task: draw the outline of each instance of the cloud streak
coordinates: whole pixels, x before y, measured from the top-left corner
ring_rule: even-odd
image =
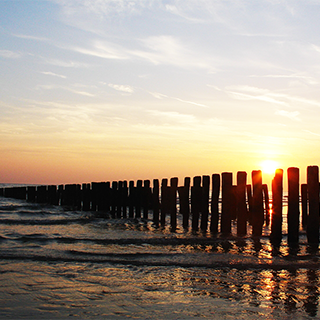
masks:
[[[126,93],[130,93],[130,94],[134,92],[134,90],[131,86],[125,85],[121,85],[111,84],[112,83],[108,84],[108,86],[118,91],[124,92]]]
[[[11,59],[17,59],[22,57],[22,54],[20,52],[16,52],[9,50],[0,50],[0,57]]]

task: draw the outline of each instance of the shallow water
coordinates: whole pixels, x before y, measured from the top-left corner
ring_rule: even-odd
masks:
[[[268,240],[270,229],[264,228],[264,235],[259,239],[214,236],[207,234],[185,232],[181,227],[173,234],[168,227],[156,228],[151,221],[137,220],[114,220],[101,213],[66,211],[61,207],[34,204],[0,197],[0,297],[1,301],[0,318],[51,319],[61,319],[73,317],[114,319],[133,318],[191,319],[196,318],[235,319],[298,319],[319,318],[319,287],[320,277],[318,248],[308,248],[305,233],[301,232],[299,247],[289,248],[284,237],[280,247],[273,247]]]

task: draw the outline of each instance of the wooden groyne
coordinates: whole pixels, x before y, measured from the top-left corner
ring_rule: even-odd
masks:
[[[119,219],[135,218],[152,219],[154,224],[164,226],[167,222],[166,216],[170,217],[170,226],[173,231],[178,227],[178,215],[182,216],[182,227],[186,229],[190,228],[194,231],[210,232],[214,234],[231,235],[232,224],[236,223],[236,230],[237,236],[248,236],[248,226],[252,225],[252,237],[261,237],[263,226],[271,224],[270,240],[276,244],[281,242],[283,235],[282,231],[283,223],[283,169],[277,169],[272,183],[272,198],[270,199],[267,185],[262,183],[262,172],[258,170],[252,171],[251,176],[252,184],[247,184],[247,173],[243,171],[237,172],[236,185],[233,185],[233,174],[229,172],[218,174],[190,177],[184,178],[183,185],[179,185],[178,178],[162,179],[161,184],[158,179],[151,180],[98,182],[79,184],[27,186],[0,188],[0,196],[24,200],[36,203],[64,206],[74,210],[95,211]],[[291,168],[287,169],[288,185],[288,208],[287,217],[288,243],[293,244],[298,243],[300,228],[305,229],[309,244],[319,244],[319,166],[308,166],[307,171],[307,184],[299,184],[299,168]]]

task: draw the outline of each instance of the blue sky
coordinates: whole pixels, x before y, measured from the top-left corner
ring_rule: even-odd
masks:
[[[320,121],[320,1],[188,1],[148,1],[64,0],[30,1],[0,0],[0,153],[3,182],[82,182],[94,180],[131,179],[209,174],[217,172],[258,169],[261,161],[268,159],[277,161],[280,167],[299,166],[304,174],[306,166],[319,163]]]

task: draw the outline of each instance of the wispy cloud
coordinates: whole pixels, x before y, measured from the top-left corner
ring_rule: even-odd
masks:
[[[297,111],[290,112],[285,110],[278,110],[274,113],[277,115],[278,115],[289,118],[290,119],[296,121],[301,121],[301,119],[299,117],[300,113]]]
[[[177,6],[176,5],[166,4],[165,7],[166,10],[172,14],[176,15],[190,22],[195,23],[204,23],[207,22],[203,19],[192,17],[192,15],[187,13],[183,10]]]
[[[14,36],[18,38],[31,40],[40,41],[48,41],[48,39],[44,37],[35,36],[31,35],[18,34],[14,34]]]
[[[17,59],[21,57],[23,55],[19,52],[15,52],[10,50],[0,50],[0,57],[12,59]]]
[[[57,89],[71,92],[79,95],[91,97],[95,97],[95,94],[85,91],[76,89],[74,88],[64,86],[52,85],[37,85],[36,88],[36,90],[55,90]],[[77,87],[76,83],[73,87]]]
[[[205,69],[209,72],[210,70],[214,71],[215,69],[209,58],[203,55],[203,53],[199,54],[195,49],[183,42],[179,38],[169,35],[162,35],[158,36],[150,36],[139,40],[143,48],[140,50],[128,50],[128,53],[135,57],[141,58],[150,62],[156,65],[175,65],[173,66],[188,68],[193,67]]]
[[[134,91],[134,90],[131,86],[125,85],[121,85],[111,84],[112,83],[108,84],[108,86],[118,91],[119,91],[127,93],[133,93]]]
[[[189,104],[201,107],[208,108],[209,108],[209,106],[196,102],[182,99],[180,98],[168,96],[167,95],[156,92],[147,92],[157,99],[162,99],[166,98],[175,100],[180,102]]]
[[[287,79],[294,79],[301,80],[311,85],[316,85],[320,82],[313,77],[307,75],[299,74],[287,74],[289,75],[283,74],[277,74],[271,75],[273,74],[269,74],[265,75],[252,75],[249,77],[262,78],[269,78],[282,79],[280,78]]]
[[[58,74],[51,72],[41,72],[42,74],[47,75],[53,76],[65,79],[68,78],[66,76]]]
[[[74,60],[63,60],[40,57],[43,61],[46,65],[47,64],[60,67],[73,68],[86,68],[90,67],[90,64],[81,62]]]
[[[59,4],[63,9],[65,14],[70,15],[81,12],[92,13],[98,16],[103,17],[108,16],[111,14],[138,14],[145,8],[151,7],[156,1],[152,0],[151,1],[137,0],[134,1],[130,0],[110,0],[106,1],[96,0],[88,0],[80,2],[76,0],[52,0]]]
[[[193,115],[183,114],[178,112],[172,111],[168,111],[150,110],[147,112],[156,117],[161,124],[166,123],[175,123],[186,124],[190,124],[195,123],[196,119]]]
[[[128,55],[125,52],[126,50],[120,46],[117,46],[114,44],[109,43],[105,41],[98,40],[94,40],[92,43],[91,47],[87,48],[77,46],[71,47],[69,48],[72,50],[76,52],[106,59],[120,59],[120,60],[124,59],[128,59]]]
[[[303,105],[311,105],[320,107],[320,102],[314,100],[287,94],[275,92],[268,89],[260,88],[249,86],[230,86],[220,90],[236,99],[243,100],[256,100],[263,101],[269,103],[282,105],[289,106],[293,103],[297,103]]]

